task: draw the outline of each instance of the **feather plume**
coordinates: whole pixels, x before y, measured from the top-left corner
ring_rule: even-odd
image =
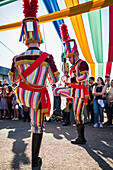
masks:
[[[30,16],[30,7],[29,0],[23,0],[22,3],[23,1],[23,6],[24,10],[23,11],[25,18]]]
[[[32,1],[28,0],[23,0],[22,3],[23,1],[23,6],[24,10],[23,11],[25,18],[28,17],[35,17],[36,19],[36,16],[38,8],[38,0],[30,0]]]
[[[31,0],[30,7],[30,12],[31,16],[36,18],[36,16],[38,8],[38,0]]]
[[[62,41],[65,42],[68,40],[69,40],[69,36],[67,26],[66,24],[62,24],[60,29],[61,31],[61,33]]]

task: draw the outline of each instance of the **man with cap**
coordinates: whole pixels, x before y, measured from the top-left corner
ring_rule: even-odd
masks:
[[[50,83],[56,83],[59,79],[59,73],[56,66],[54,61],[53,56],[45,52],[42,52],[39,48],[40,44],[43,42],[39,27],[38,21],[36,17],[38,2],[37,0],[26,1],[24,0],[24,5],[23,3],[25,18],[22,24],[22,30],[20,38],[20,40],[24,39],[23,40],[28,47],[28,49],[24,52],[22,54],[18,55],[13,58],[12,66],[10,70],[9,75],[10,79],[15,83],[19,82],[19,86],[16,87],[16,93],[17,101],[21,104],[30,107],[31,117],[32,133],[33,131],[32,138],[32,170],[37,170],[41,169],[42,160],[39,156],[39,152],[41,144],[43,134],[44,122],[44,117],[50,115],[50,101],[48,93],[46,86],[46,82],[47,76]]]
[[[74,39],[70,39],[66,38],[66,33],[68,38],[68,30],[66,30],[66,26],[67,27],[64,23],[61,27],[61,33],[64,32],[64,34],[65,38],[61,38],[64,40],[65,44],[65,57],[69,59],[69,61],[72,65],[71,70],[70,68],[71,83],[66,83],[71,86],[71,89],[65,87],[63,92],[63,89],[58,89],[58,88],[54,90],[55,95],[62,95],[68,97],[74,98],[73,105],[74,112],[76,120],[77,126],[78,137],[70,142],[73,144],[85,144],[86,142],[86,140],[84,136],[84,117],[83,112],[84,104],[87,104],[89,95],[88,77],[89,73],[89,69],[88,65],[86,61],[80,59],[76,43]]]
[[[106,87],[110,87],[110,75],[108,74],[106,75],[105,76],[105,82],[106,84],[105,83]]]
[[[105,76],[105,82],[106,92],[109,91],[110,85],[110,76],[111,75],[107,74]],[[107,110],[109,110],[108,106],[108,102],[107,104],[106,102],[105,111],[107,115],[107,119],[108,119],[106,123],[104,124],[109,124],[110,117],[109,116],[109,111]]]

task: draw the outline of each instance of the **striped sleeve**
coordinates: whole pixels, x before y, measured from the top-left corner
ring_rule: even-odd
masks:
[[[77,70],[77,74],[76,81],[79,82],[83,82],[87,80],[88,80],[89,70],[88,64],[84,61],[82,61],[78,66]]]
[[[14,59],[13,57],[12,65],[10,70],[8,74],[9,80],[12,82],[18,82],[16,80],[17,74],[17,70],[15,66]]]
[[[60,77],[60,73],[59,73],[54,61],[52,54],[51,56],[50,54],[48,62],[49,66],[49,75],[51,76],[52,82],[53,83],[54,83],[58,82]]]

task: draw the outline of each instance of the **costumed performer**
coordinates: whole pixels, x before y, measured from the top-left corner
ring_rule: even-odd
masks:
[[[59,73],[56,66],[54,61],[53,56],[45,52],[43,52],[39,49],[39,45],[43,42],[39,27],[38,18],[37,20],[36,16],[38,5],[38,0],[23,0],[23,3],[25,19],[23,19],[22,25],[22,29],[20,39],[24,41],[28,48],[26,51],[21,54],[14,57],[13,59],[12,66],[9,73],[9,77],[10,77],[12,82],[19,82],[19,86],[16,89],[16,96],[18,100],[19,103],[28,106],[26,107],[30,107],[31,117],[32,133],[33,131],[32,138],[32,170],[38,169],[37,170],[41,169],[42,160],[39,156],[39,152],[43,134],[44,120],[44,116],[49,116],[50,112],[50,101],[48,93],[46,86],[46,82],[47,76],[48,78],[50,83],[56,83],[59,79]]]
[[[66,84],[70,83],[69,67],[69,63],[66,62],[66,58],[63,58],[63,70],[61,70],[65,73],[64,74],[61,78],[63,88],[64,87],[70,87]],[[63,126],[71,125],[70,124],[70,110],[69,106],[71,102],[72,104],[72,98],[66,98],[66,106],[63,110],[62,112],[63,114],[63,119],[64,123],[63,121]]]
[[[71,89],[66,87],[62,88],[56,88],[54,91],[54,95],[60,95],[64,96],[69,97],[69,96],[74,98],[73,105],[74,112],[77,125],[77,127],[78,137],[70,142],[73,144],[85,144],[86,142],[86,140],[84,136],[84,117],[83,113],[84,103],[85,105],[88,101],[89,96],[88,83],[89,68],[87,62],[79,58],[79,55],[76,43],[74,39],[69,39],[69,37],[67,27],[65,24],[62,24],[61,29],[62,38],[65,43],[65,57],[69,59],[69,61],[72,65],[71,70],[70,68],[71,83],[68,83],[68,85],[71,85]]]

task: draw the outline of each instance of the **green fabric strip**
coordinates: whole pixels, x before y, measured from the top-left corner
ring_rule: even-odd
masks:
[[[98,77],[102,77],[103,79],[103,73],[104,67],[104,63],[98,63]]]
[[[0,6],[6,5],[15,1],[18,1],[16,0],[0,0]]]
[[[102,35],[102,29],[101,14],[101,9],[91,12],[88,13],[88,17],[89,23],[91,34],[93,46],[94,51],[95,55],[95,56],[97,63],[102,63],[98,65],[98,75],[102,77],[103,77],[103,66],[104,68],[103,59],[103,50]],[[86,2],[87,2],[91,0],[86,0]]]

